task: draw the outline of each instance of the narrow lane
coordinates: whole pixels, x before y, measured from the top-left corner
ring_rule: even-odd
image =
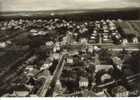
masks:
[[[44,97],[44,96],[49,97],[47,96],[52,96],[54,91],[57,80],[60,78],[62,71],[64,67],[65,61],[65,56],[67,55],[63,54],[61,55],[63,56],[61,56],[55,71],[54,71],[52,79],[50,82],[51,83],[48,83],[48,79],[45,79],[47,80],[43,83],[45,84],[43,85],[40,93],[39,96]]]

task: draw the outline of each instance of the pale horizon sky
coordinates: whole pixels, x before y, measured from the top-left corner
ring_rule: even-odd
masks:
[[[91,9],[108,8],[116,8],[133,7],[140,7],[140,0],[0,0],[0,11],[30,11],[47,10],[51,10],[68,9]]]

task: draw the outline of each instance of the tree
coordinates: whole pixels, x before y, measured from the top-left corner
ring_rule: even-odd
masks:
[[[140,51],[136,52],[132,52],[131,55],[132,56],[130,56],[125,59],[124,58],[123,68],[125,68],[129,69],[135,73],[140,73]]]
[[[101,49],[101,51],[99,53],[99,60],[104,64],[111,64],[112,62],[111,57],[111,53],[106,49]]]

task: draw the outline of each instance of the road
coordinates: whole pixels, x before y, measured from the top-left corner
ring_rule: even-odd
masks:
[[[136,44],[128,43],[130,44],[124,45],[117,45],[108,43],[104,43],[100,44],[101,43],[97,43],[93,44],[87,44],[87,46],[95,46],[108,49],[114,50],[118,50],[119,51],[123,49],[123,48],[127,49],[131,51],[136,51],[140,49],[140,43]],[[76,44],[72,44],[66,47],[69,47],[75,49],[81,49],[82,45],[78,43]]]
[[[61,56],[56,68],[53,74],[52,80],[51,80],[49,84],[47,79],[46,81],[45,81],[40,93],[39,96],[43,97],[48,96],[52,96],[54,91],[57,80],[60,78],[63,68],[64,68],[65,60],[64,60],[66,55],[65,54],[61,54],[63,55]]]
[[[140,73],[135,74],[127,77],[126,78],[125,82],[126,80],[129,84],[130,83],[132,82],[140,79]],[[118,84],[124,81],[125,80],[120,79],[120,80],[108,82],[108,83],[103,84],[96,86],[99,88],[104,88],[114,84]]]

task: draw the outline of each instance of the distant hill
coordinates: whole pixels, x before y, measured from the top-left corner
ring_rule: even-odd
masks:
[[[19,11],[15,12],[17,11],[13,12],[0,12],[0,16],[26,16],[24,17],[29,16],[48,16],[52,15],[50,16],[57,15],[68,15],[75,14],[86,13],[90,13],[105,12],[109,12],[124,11],[133,11],[140,10],[140,7],[135,7],[137,8],[120,8],[106,9],[87,9],[73,10],[68,9],[70,10],[55,10],[41,11]]]
[[[61,18],[67,17],[67,18],[79,21],[84,20],[92,20],[109,19],[107,18],[112,19],[118,19],[118,18],[130,20],[140,19],[140,7],[136,7],[134,8],[122,8],[106,9],[88,9],[72,10],[56,10],[40,11],[26,11],[10,12],[0,12],[0,20],[5,20],[11,18],[9,19],[14,18],[32,18],[30,19],[35,18],[46,18],[59,17],[63,17]]]

